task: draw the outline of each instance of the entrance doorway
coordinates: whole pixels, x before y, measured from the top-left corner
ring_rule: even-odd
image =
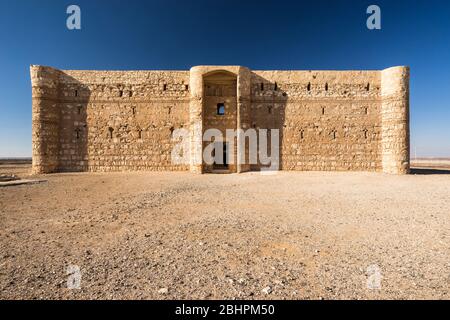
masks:
[[[229,144],[226,142],[215,142],[214,155],[214,160],[213,169],[216,170],[228,170],[229,166],[229,162],[228,157],[229,154],[228,149]]]

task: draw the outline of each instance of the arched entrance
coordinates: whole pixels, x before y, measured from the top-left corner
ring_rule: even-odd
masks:
[[[204,172],[236,172],[236,138],[233,136],[227,137],[226,133],[227,129],[235,130],[237,127],[237,75],[223,70],[219,70],[207,74],[203,76],[203,93],[204,91],[202,116],[203,124],[203,133],[207,130],[211,129],[220,131],[221,137],[214,137],[214,149],[211,154],[215,161],[211,164],[205,163],[203,165]],[[209,142],[204,140],[204,149]]]
[[[238,66],[197,66],[190,69],[190,90],[191,94],[190,111],[190,164],[191,172],[199,173],[212,172],[241,172],[251,170],[249,165],[239,163],[240,151],[238,147],[241,137],[227,134],[227,129],[231,129],[235,133],[240,129],[250,128],[250,72],[247,68]],[[211,140],[203,142],[204,134],[212,129],[217,131],[221,137],[214,140],[215,144],[213,150],[214,161],[210,163],[204,163],[203,152]]]

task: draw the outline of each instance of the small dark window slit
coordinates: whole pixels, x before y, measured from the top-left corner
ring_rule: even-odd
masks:
[[[308,93],[310,90],[311,92],[311,83],[308,83],[307,88]]]
[[[218,103],[217,106],[217,115],[225,115],[225,104],[223,103]]]
[[[274,91],[278,91],[278,86],[277,82],[275,82],[274,87]]]
[[[368,107],[365,107],[364,110],[366,116],[368,113]]]
[[[142,139],[142,130],[140,129],[138,129],[138,138],[141,139]]]
[[[368,137],[368,130],[366,129],[364,129],[364,136],[366,140]]]
[[[123,97],[123,92],[121,89],[119,92],[119,97]]]
[[[264,91],[264,83],[261,83],[260,87],[261,91]]]
[[[136,115],[136,108],[134,105],[132,108],[132,114],[135,115]]]
[[[272,114],[272,106],[268,106],[268,113],[271,114]]]
[[[164,84],[163,87],[163,91],[166,91],[167,89],[167,84]]]
[[[79,106],[77,107],[78,113],[80,115],[82,110],[82,106]]]
[[[109,138],[112,139],[113,137],[113,133],[114,129],[110,127],[108,128],[109,134]]]
[[[80,134],[81,130],[78,128],[75,130],[76,134],[76,139],[79,139],[80,138]]]
[[[78,90],[75,90],[74,95],[75,93],[75,97],[78,97]]]
[[[366,91],[369,91],[370,89],[370,83],[367,83],[366,87]]]
[[[303,139],[304,139],[304,130],[300,130],[300,138]]]
[[[322,107],[322,115],[325,115],[325,107]]]
[[[328,83],[326,83],[325,86],[325,91],[328,91]]]

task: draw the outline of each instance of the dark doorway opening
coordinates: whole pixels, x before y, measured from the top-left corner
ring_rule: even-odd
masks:
[[[216,170],[228,170],[229,166],[228,155],[229,154],[228,149],[228,143],[226,142],[216,142],[214,152],[214,163],[213,168]]]

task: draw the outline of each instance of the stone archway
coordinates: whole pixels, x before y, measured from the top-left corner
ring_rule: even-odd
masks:
[[[207,129],[212,129],[221,132],[221,137],[214,142],[215,149],[213,150],[214,164],[208,164],[203,161],[203,172],[215,172],[217,171],[233,173],[237,171],[236,164],[236,153],[237,149],[236,144],[237,142],[234,136],[230,137],[225,134],[228,129],[237,129],[237,75],[229,72],[220,70],[203,75],[203,101],[202,112],[203,134]],[[205,144],[211,143],[203,140],[203,150],[205,150]],[[232,146],[232,150],[227,150],[227,146]]]
[[[203,158],[203,134],[205,130],[217,125],[219,130],[230,129],[246,129],[250,127],[250,73],[249,69],[239,66],[197,66],[190,69],[190,87],[191,91],[190,112],[190,168],[191,172],[198,173],[211,172],[211,168],[204,163]],[[246,164],[241,164],[236,161],[234,166],[229,165],[229,172],[238,172],[250,171],[250,165]],[[225,113],[227,110],[227,102],[230,113],[229,117],[225,116],[226,121],[220,124],[221,118],[217,113],[217,109],[220,103],[225,104]],[[240,151],[237,147],[240,142],[240,136],[236,136],[235,151],[231,150],[230,154],[237,160],[240,158]],[[249,152],[246,149],[242,152]]]

